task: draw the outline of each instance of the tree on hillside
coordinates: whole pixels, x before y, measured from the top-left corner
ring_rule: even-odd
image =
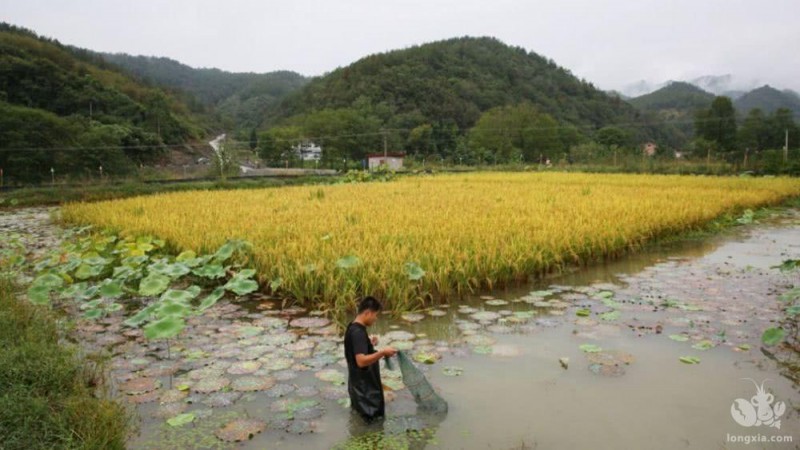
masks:
[[[485,149],[492,153],[496,162],[513,162],[522,159],[529,162],[536,161],[542,158],[553,158],[563,150],[559,134],[558,124],[551,116],[540,112],[530,104],[525,103],[518,105],[493,108],[483,114],[475,126],[470,131],[469,136],[470,146],[479,149]]]
[[[260,158],[270,165],[277,166],[281,166],[294,163],[299,155],[295,152],[294,147],[301,142],[303,135],[303,130],[295,126],[285,126],[283,127],[275,127],[261,134],[258,139],[258,154]]]
[[[737,140],[737,133],[736,112],[730,97],[718,96],[712,102],[710,108],[698,111],[695,120],[695,136],[715,143],[721,151],[726,152],[732,151],[736,148]]]
[[[762,110],[758,108],[751,109],[739,129],[737,139],[741,148],[756,151],[767,148],[770,136],[767,119],[764,115]]]
[[[251,131],[249,138],[249,146],[250,150],[255,151],[258,146],[258,139],[255,128],[254,127]]]

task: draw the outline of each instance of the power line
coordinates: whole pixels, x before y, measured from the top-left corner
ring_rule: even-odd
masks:
[[[0,152],[7,151],[38,151],[42,150],[63,151],[108,150],[167,149],[177,149],[189,147],[209,147],[209,143],[185,143],[181,144],[162,144],[119,146],[98,146],[90,147],[82,146],[60,147],[14,147],[0,148]],[[277,142],[298,143],[308,141],[322,142],[326,140],[357,137],[378,136],[386,136],[386,132],[410,132],[414,128],[386,128],[379,131],[372,132],[333,135],[305,136],[294,138],[272,138]],[[723,119],[713,118],[707,119],[677,120],[660,120],[641,122],[625,122],[608,124],[601,127],[651,127],[661,125],[684,125],[709,122],[717,122]],[[552,126],[505,127],[501,128],[481,128],[481,130],[492,131],[539,131],[569,129],[597,129],[597,125],[585,124],[561,124]],[[225,139],[224,143],[238,145],[249,145],[249,141],[244,141],[229,139]],[[463,135],[472,129],[456,128],[456,133]]]

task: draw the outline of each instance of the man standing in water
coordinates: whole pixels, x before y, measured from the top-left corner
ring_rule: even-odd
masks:
[[[368,337],[367,328],[376,322],[382,305],[374,298],[369,296],[362,299],[359,303],[356,318],[348,325],[344,339],[344,348],[348,369],[348,390],[351,401],[351,408],[368,422],[384,416],[385,405],[379,367],[379,360],[384,357],[390,357],[396,354],[396,349],[388,347],[376,352],[374,347],[377,343],[377,337]]]

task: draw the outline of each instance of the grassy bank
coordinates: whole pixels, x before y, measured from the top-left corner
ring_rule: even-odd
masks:
[[[130,424],[129,414],[122,406],[99,393],[96,387],[102,376],[95,364],[78,355],[77,350],[60,342],[62,331],[56,318],[50,311],[16,299],[14,286],[6,279],[0,277],[0,347],[4,349],[0,353],[0,449],[123,449]]]

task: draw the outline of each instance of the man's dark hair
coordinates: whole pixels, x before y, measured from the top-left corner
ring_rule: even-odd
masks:
[[[382,308],[381,303],[375,298],[371,296],[363,297],[359,302],[358,307],[358,313],[360,314],[366,310],[370,310],[375,312],[379,312]]]

